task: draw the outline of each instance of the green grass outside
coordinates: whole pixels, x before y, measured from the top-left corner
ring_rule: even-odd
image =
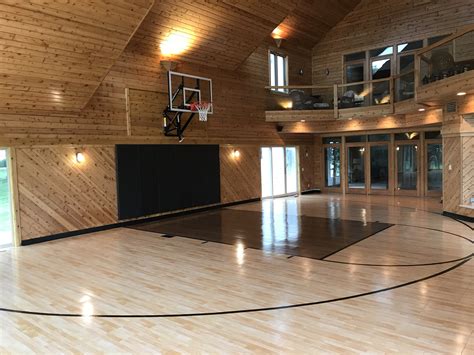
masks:
[[[0,168],[0,232],[11,232],[11,213],[9,197],[9,188],[7,176],[7,168]]]

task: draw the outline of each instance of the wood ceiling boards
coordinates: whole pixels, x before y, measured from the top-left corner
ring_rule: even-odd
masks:
[[[65,1],[60,0],[3,0],[0,5],[0,112],[55,111],[78,111],[85,106],[111,67],[122,52],[154,2],[153,0],[116,0],[112,1],[96,0]]]

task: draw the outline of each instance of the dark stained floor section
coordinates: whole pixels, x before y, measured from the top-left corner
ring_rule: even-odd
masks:
[[[321,218],[297,215],[267,213],[229,209],[224,208],[165,220],[138,225],[130,228],[141,230],[214,242],[234,245],[241,242],[245,247],[263,250],[268,252],[319,259],[327,257],[357,242],[375,234],[391,226],[390,224],[375,222],[365,224],[359,221]]]

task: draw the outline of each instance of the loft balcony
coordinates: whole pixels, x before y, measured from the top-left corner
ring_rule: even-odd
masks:
[[[268,87],[274,94],[268,104],[266,114],[266,122],[311,122],[345,120],[355,118],[372,118],[390,115],[404,115],[417,112],[427,108],[439,108],[446,104],[455,101],[461,94],[474,94],[474,25],[470,25],[434,44],[417,51],[415,55],[415,61],[410,70],[405,71],[397,75],[375,80],[364,81],[347,84],[336,84],[329,86],[312,85],[308,86],[279,86]]]

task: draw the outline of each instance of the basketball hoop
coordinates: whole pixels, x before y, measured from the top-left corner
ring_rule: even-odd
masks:
[[[208,113],[211,108],[212,108],[212,104],[213,103],[201,101],[203,102],[195,102],[191,103],[190,108],[193,111],[197,111],[199,114],[199,121],[207,121]]]

